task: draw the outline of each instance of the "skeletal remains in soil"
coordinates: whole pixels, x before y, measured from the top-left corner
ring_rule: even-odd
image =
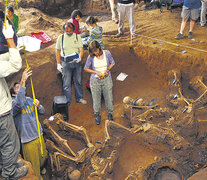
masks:
[[[182,85],[180,79],[181,76],[179,72],[175,71],[170,71],[168,74],[168,85],[170,93],[167,97],[167,107],[161,108],[159,104],[146,104],[142,98],[138,99],[133,99],[127,96],[123,99],[125,110],[124,112],[126,120],[129,120],[129,127],[126,127],[116,122],[107,120],[105,122],[105,141],[101,143],[92,144],[85,128],[74,125],[64,121],[60,114],[56,114],[54,117],[54,121],[44,120],[44,131],[46,135],[46,144],[49,154],[52,173],[61,176],[68,177],[72,179],[68,173],[70,169],[80,171],[79,179],[104,179],[112,177],[113,167],[119,156],[119,148],[127,136],[134,136],[139,139],[140,137],[151,149],[156,148],[157,144],[163,146],[167,153],[165,154],[170,157],[167,164],[169,165],[173,165],[173,169],[180,169],[178,173],[185,177],[189,176],[189,171],[194,173],[197,169],[189,163],[194,143],[198,134],[198,123],[195,116],[195,110],[198,106],[196,105],[201,102],[207,92],[207,88],[200,77],[193,78],[190,84],[196,92],[201,96],[194,100],[184,97],[181,89]],[[126,179],[134,179],[138,178],[146,179],[152,176],[152,172],[147,174],[143,169],[138,169],[133,171]],[[78,139],[84,148],[77,152],[69,146],[71,137]],[[159,167],[167,163],[163,160],[159,159]]]

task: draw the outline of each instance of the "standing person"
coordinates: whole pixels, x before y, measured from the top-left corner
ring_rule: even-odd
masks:
[[[113,0],[109,0],[110,7],[112,15],[112,21],[113,21],[117,24],[118,24],[117,13],[118,15],[117,11],[117,7],[115,3],[114,4]]]
[[[184,0],[184,6],[183,4],[181,15],[182,19],[181,28],[180,26],[180,31],[175,38],[175,39],[179,40],[184,38],[184,30],[186,26],[186,24],[189,18],[190,18],[190,27],[188,35],[188,38],[191,39],[193,38],[193,31],[197,18],[198,20],[199,14],[199,9],[201,6],[201,1],[199,0]]]
[[[22,65],[22,60],[19,52],[16,48],[13,38],[14,36],[14,32],[12,27],[7,20],[6,26],[7,27],[3,26],[4,19],[0,19],[0,75],[0,165],[2,165],[2,177],[6,179],[17,179],[23,177],[27,174],[28,168],[22,164],[18,163],[17,159],[20,151],[20,147],[19,140],[14,123],[12,116],[10,112],[12,107],[12,101],[7,84],[4,78],[20,70]],[[3,14],[2,10],[0,14]]]
[[[101,109],[101,101],[102,93],[104,98],[108,115],[108,120],[113,120],[113,102],[112,89],[113,85],[110,71],[113,67],[115,64],[114,60],[109,50],[102,50],[100,44],[96,41],[94,41],[89,44],[89,54],[90,54],[87,59],[84,69],[87,72],[91,73],[90,80],[90,85],[92,94],[93,104],[94,113],[96,118],[95,117],[95,122],[98,126],[99,125],[101,121],[101,117],[100,113]],[[90,68],[91,65],[91,70]]]
[[[97,17],[89,16],[86,20],[86,24],[92,27],[90,31],[90,34],[87,41],[88,44],[94,40],[98,41],[101,46],[102,50],[104,47],[103,41],[102,37],[102,33],[103,29],[101,26],[97,25],[98,20],[99,21]]]
[[[119,16],[118,31],[118,35],[117,33],[116,37],[119,37],[123,35],[124,33],[124,26],[125,16],[129,17],[128,18],[130,28],[130,32],[131,36],[137,36],[136,31],[136,27],[134,17],[134,6],[133,2],[138,3],[138,0],[118,0],[118,2],[117,7]],[[115,5],[116,0],[113,0],[113,1]]]
[[[81,70],[82,72],[81,60],[83,56],[84,53],[82,41],[80,36],[72,32],[75,30],[75,26],[70,22],[68,22],[63,25],[64,33],[58,37],[56,45],[56,50],[57,70],[62,73],[63,84],[63,88],[64,94],[67,98],[68,104],[72,103],[71,102],[71,91],[72,77],[74,84],[75,88],[75,92],[76,102],[79,102],[86,105],[87,101],[83,99],[82,87],[81,82]]]
[[[200,23],[202,27],[206,26],[206,16],[207,4],[207,0],[201,0],[202,5],[201,8]]]
[[[15,32],[16,34],[18,32],[19,24],[19,18],[14,12],[14,10],[12,6],[7,6],[7,16],[9,19],[13,24]]]
[[[71,18],[67,21],[70,22],[73,24],[74,24],[75,28],[74,33],[78,34],[82,37],[81,38],[87,37],[85,36],[88,36],[88,30],[81,30],[80,27],[79,22],[82,17],[82,14],[80,10],[78,9],[76,10],[74,10],[71,14]]]
[[[32,70],[31,72],[30,68],[26,68],[22,74],[22,78],[20,82],[15,82],[11,88],[10,87],[10,91],[12,98],[12,109],[14,120],[18,134],[21,140],[23,155],[25,160],[31,162],[32,165],[35,173],[37,177],[41,180],[43,179],[40,173],[40,168],[44,163],[47,157],[47,153],[43,137],[43,134],[41,124],[39,123],[41,138],[43,150],[43,157],[41,154],[41,148],[38,131],[35,111],[35,107],[33,106],[36,106],[39,114],[44,114],[45,112],[44,108],[36,98],[35,103],[32,98],[28,97],[25,96],[26,90],[25,83],[28,78],[28,77],[32,75]]]

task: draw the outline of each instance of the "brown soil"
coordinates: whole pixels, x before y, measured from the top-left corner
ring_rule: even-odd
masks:
[[[113,90],[114,98],[114,120],[119,123],[128,127],[128,123],[123,117],[123,106],[122,101],[125,96],[129,96],[133,98],[141,97],[148,102],[154,97],[156,103],[160,104],[162,107],[166,106],[166,95],[168,92],[166,81],[166,77],[169,70],[176,69],[181,71],[183,79],[187,82],[193,77],[197,75],[203,75],[205,79],[206,69],[206,52],[202,52],[188,47],[200,49],[207,51],[206,45],[207,45],[206,27],[201,27],[198,21],[194,31],[194,39],[175,40],[175,36],[179,31],[181,20],[180,15],[181,9],[179,8],[170,12],[165,9],[162,14],[158,9],[148,11],[140,9],[135,14],[137,33],[142,36],[134,37],[132,48],[130,48],[130,39],[127,20],[125,26],[125,35],[120,38],[113,38],[117,31],[117,25],[111,21],[109,14],[97,14],[102,22],[98,23],[103,27],[104,31],[103,37],[106,48],[110,50],[115,60],[116,64],[112,71],[113,82],[114,84]],[[55,50],[55,43],[57,38],[62,32],[62,25],[69,17],[62,19],[48,16],[33,8],[25,9],[20,8],[21,18],[21,27],[26,29],[27,35],[31,32],[44,31],[52,38],[53,42],[49,44],[43,44],[40,51],[27,54],[28,61],[33,71],[33,80],[36,96],[44,106],[46,110],[46,114],[40,117],[41,121],[50,117],[54,97],[62,94],[61,80],[56,69]],[[69,108],[69,122],[76,125],[85,127],[91,138],[93,144],[96,141],[103,141],[105,137],[104,130],[104,122],[107,118],[104,102],[102,108],[102,122],[98,127],[95,123],[93,114],[91,94],[86,88],[85,84],[89,79],[89,74],[84,71],[82,80],[84,97],[87,101],[87,105],[83,105],[75,102],[74,95],[74,88],[72,94],[72,102]],[[146,167],[155,161],[156,152],[150,149],[146,150],[144,146],[133,138],[129,138],[129,141],[122,146],[120,152],[120,157],[114,168],[113,180],[123,180],[132,171],[141,166]],[[8,78],[9,83],[20,79],[22,71],[25,67],[25,62],[23,59],[23,67],[21,71]],[[126,80],[122,82],[115,80],[121,71],[129,75]],[[201,125],[202,129],[200,133],[205,134],[206,122],[202,120]],[[188,91],[187,84],[184,93],[189,97],[194,95]],[[27,86],[28,95],[31,96],[31,89],[28,81]],[[85,52],[83,60],[84,65],[89,52]],[[199,118],[206,121],[206,111]],[[184,34],[187,34],[190,25],[188,23]],[[84,25],[85,16],[80,24]],[[180,44],[178,46],[174,45],[170,43]],[[183,49],[188,52],[183,54]],[[157,42],[154,45],[152,41]]]

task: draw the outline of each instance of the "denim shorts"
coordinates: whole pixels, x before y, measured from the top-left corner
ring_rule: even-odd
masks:
[[[192,9],[185,6],[183,6],[181,14],[182,19],[188,19],[190,17],[193,21],[194,19],[194,21],[198,19],[199,15],[199,9]]]

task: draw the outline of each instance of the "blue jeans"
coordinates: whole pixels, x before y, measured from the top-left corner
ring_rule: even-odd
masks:
[[[91,88],[93,103],[94,114],[100,114],[101,108],[101,101],[102,93],[104,98],[107,111],[107,112],[112,114],[113,112],[113,102],[112,89],[113,85],[109,77],[105,77],[107,78],[99,80],[95,78],[94,78],[91,84]]]
[[[76,102],[79,102],[83,97],[82,91],[81,78],[81,70],[82,72],[81,62],[77,63],[76,62],[70,63],[69,63],[62,61],[63,73],[62,71],[63,88],[64,94],[67,98],[68,104],[70,104],[71,100],[71,92],[72,80],[73,80],[75,88],[75,92]]]
[[[17,159],[20,151],[20,145],[18,136],[15,126],[14,121],[11,114],[5,116],[0,118],[0,163],[2,166],[2,176],[6,178],[14,174],[16,170],[17,167],[16,166]]]

